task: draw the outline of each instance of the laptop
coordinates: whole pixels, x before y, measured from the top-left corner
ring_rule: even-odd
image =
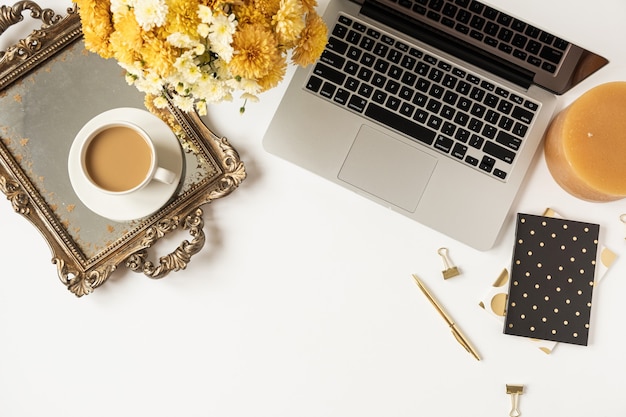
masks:
[[[607,63],[606,59],[517,17],[475,0],[330,0],[323,17],[329,29],[329,40],[319,62],[296,71],[263,139],[264,148],[269,152],[476,249],[486,250],[494,246],[555,109],[556,96],[565,92]]]

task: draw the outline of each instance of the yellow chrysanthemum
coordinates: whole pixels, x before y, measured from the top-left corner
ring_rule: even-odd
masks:
[[[143,46],[140,51],[142,61],[145,67],[152,69],[155,73],[164,78],[168,76],[173,72],[176,59],[180,56],[180,51],[169,43],[167,41],[150,33],[146,33],[144,36],[144,41]]]
[[[302,4],[304,8],[307,13],[310,12],[315,11],[317,7],[317,1],[315,0],[302,0]]]
[[[327,42],[327,28],[321,17],[315,12],[311,12],[307,14],[306,25],[297,44],[294,49],[292,57],[293,62],[301,66],[305,66],[310,64],[317,60],[323,51]]]
[[[110,7],[110,1],[106,0],[97,2],[86,0],[77,0],[77,4],[79,8],[85,45],[87,49],[105,58],[109,58],[113,56],[113,52],[109,46],[109,38],[113,30],[113,25],[111,20]]]
[[[223,7],[226,1],[227,0],[199,0],[199,4],[206,6],[213,10],[215,10],[219,9]]]
[[[267,27],[268,28],[270,27],[268,21],[265,16],[260,10],[255,7],[253,3],[248,3],[235,6],[234,12],[237,17],[238,25],[248,25],[259,24]]]
[[[273,35],[260,25],[248,25],[242,27],[234,34],[232,46],[235,52],[229,64],[229,69],[233,75],[253,79],[258,79],[265,76],[270,70],[276,59],[276,55],[280,55]]]
[[[143,43],[141,27],[137,23],[131,10],[115,14],[114,26],[115,30],[111,35],[109,41],[114,54],[115,59],[125,64],[131,64],[137,60],[137,54]]]
[[[258,10],[269,20],[277,13],[280,7],[280,0],[252,0],[253,6]]]
[[[278,40],[280,44],[289,47],[293,44],[298,37],[305,26],[304,15],[304,9],[300,0],[281,0],[279,9],[272,19],[272,23],[278,36]]]
[[[284,78],[286,72],[287,64],[286,59],[283,55],[277,54],[275,57],[274,61],[270,67],[268,73],[263,77],[258,80],[258,83],[261,88],[261,92],[266,91],[278,85],[280,81]]]
[[[198,15],[198,1],[180,0],[168,0],[168,12],[166,24],[162,27],[165,33],[160,33],[161,38],[166,38],[169,34],[176,33],[180,33],[185,34],[193,38],[197,37],[197,28],[201,21]]]

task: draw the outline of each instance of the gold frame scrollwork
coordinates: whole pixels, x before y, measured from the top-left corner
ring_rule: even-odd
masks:
[[[102,285],[120,265],[153,279],[158,279],[167,276],[170,272],[184,270],[194,255],[201,251],[206,241],[202,206],[215,200],[226,196],[236,189],[246,177],[246,171],[237,151],[232,147],[227,139],[216,135],[208,128],[196,113],[184,113],[171,104],[167,109],[159,111],[150,109],[170,126],[181,140],[185,141],[217,166],[217,175],[204,179],[176,197],[173,202],[143,221],[134,229],[113,245],[90,259],[83,254],[47,205],[28,176],[22,169],[6,146],[0,140],[0,190],[11,203],[15,212],[27,218],[41,233],[47,242],[53,254],[52,263],[56,265],[58,277],[71,293],[79,297],[89,294]],[[79,14],[75,5],[67,10],[67,15],[62,16],[49,9],[42,8],[33,1],[20,1],[11,6],[0,6],[0,35],[10,26],[22,21],[24,12],[29,11],[32,18],[42,20],[42,26],[6,50],[0,52],[0,91],[31,71],[36,71],[39,65],[82,37]],[[149,259],[148,251],[157,241],[175,230],[187,231],[191,239],[185,240],[175,249],[155,262]]]

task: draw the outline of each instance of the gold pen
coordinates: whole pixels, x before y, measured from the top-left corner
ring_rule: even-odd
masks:
[[[480,361],[480,357],[476,351],[469,342],[468,340],[457,327],[453,320],[447,315],[443,309],[426,288],[416,274],[412,274],[413,277],[417,285],[439,313],[444,319],[450,327],[452,333],[458,342],[470,353],[478,360]]]

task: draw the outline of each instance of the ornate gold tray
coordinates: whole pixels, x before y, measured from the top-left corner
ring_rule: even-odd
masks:
[[[227,195],[237,188],[246,175],[244,167],[236,151],[225,138],[219,137],[206,127],[197,114],[181,112],[173,106],[157,115],[167,123],[180,141],[183,150],[185,170],[181,184],[170,201],[155,214],[138,220],[120,223],[105,219],[85,207],[75,194],[70,182],[67,167],[68,152],[76,134],[84,124],[96,115],[110,109],[121,107],[145,108],[143,94],[125,83],[123,71],[113,60],[105,60],[84,49],[79,16],[74,5],[64,17],[31,1],[20,1],[11,6],[0,6],[0,36],[12,25],[24,20],[23,12],[42,22],[41,27],[0,54],[0,189],[7,197],[16,212],[27,218],[39,230],[50,247],[60,280],[76,296],[85,296],[104,283],[120,264],[151,278],[162,278],[170,272],[185,269],[192,256],[203,247],[205,240],[202,205]],[[149,260],[148,249],[164,236],[177,229],[187,230],[192,240],[184,240],[173,252],[161,257],[156,263]]]

